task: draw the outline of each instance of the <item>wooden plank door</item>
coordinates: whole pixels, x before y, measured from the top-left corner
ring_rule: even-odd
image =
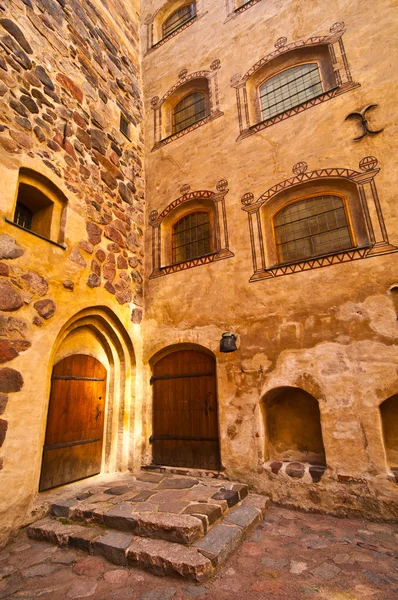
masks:
[[[42,491],[99,473],[101,466],[106,388],[106,369],[99,361],[89,355],[77,354],[59,361],[53,368],[52,382],[40,483],[39,489]]]
[[[168,355],[155,364],[152,380],[153,386],[153,463],[162,465],[219,470],[220,462],[215,361],[213,357],[197,351],[183,350]]]

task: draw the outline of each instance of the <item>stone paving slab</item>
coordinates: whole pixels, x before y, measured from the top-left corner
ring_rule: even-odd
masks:
[[[93,553],[102,556],[114,564],[121,565],[127,565],[126,551],[132,542],[133,536],[126,533],[116,532],[112,531],[106,533],[99,538],[94,540],[90,545]]]
[[[161,540],[143,539],[135,538],[127,551],[127,556],[129,564],[150,570],[158,575],[178,574],[188,579],[192,579],[199,582],[206,580],[213,575],[214,569],[211,561],[204,556],[194,548],[186,548],[176,544],[170,544]]]
[[[204,532],[203,528],[202,521],[193,516],[156,513],[132,513],[132,507],[127,502],[114,507],[105,513],[103,520],[105,526],[116,529],[131,531],[136,535],[145,537],[158,538],[182,544],[191,544],[197,539],[203,536]]]
[[[228,557],[238,546],[242,539],[243,534],[241,529],[232,525],[218,524],[201,540],[194,545],[201,553],[212,561],[213,565],[218,566],[224,563]]]

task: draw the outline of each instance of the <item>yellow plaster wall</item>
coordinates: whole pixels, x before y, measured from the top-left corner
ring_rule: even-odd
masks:
[[[235,257],[149,280],[146,285],[146,318],[144,324],[144,363],[161,348],[180,343],[196,343],[216,352],[222,462],[229,477],[245,481],[280,502],[306,508],[397,518],[397,488],[384,447],[379,404],[397,391],[397,321],[390,286],[395,282],[396,253],[249,283],[253,270],[247,214],[241,210],[241,196],[250,191],[256,199],[273,186],[292,176],[292,166],[305,160],[309,171],[331,167],[344,167],[358,171],[359,161],[366,156],[376,156],[381,167],[375,181],[391,245],[398,246],[398,218],[395,199],[397,138],[394,93],[398,86],[391,51],[396,32],[397,3],[385,0],[377,2],[377,23],[374,3],[339,0],[331,5],[319,2],[263,0],[231,18],[224,2],[198,2],[198,17],[194,24],[143,56],[143,74],[146,108],[146,157],[148,213],[155,209],[160,214],[171,202],[181,196],[180,188],[188,183],[191,190],[215,190],[218,181],[228,179],[226,207],[230,247]],[[260,59],[275,50],[274,42],[285,35],[287,43],[328,34],[333,23],[344,22],[346,27],[343,39],[353,79],[359,87],[237,142],[239,131],[236,91],[230,84],[248,71]],[[314,396],[319,403],[327,470],[319,483],[314,483],[308,473],[298,479],[271,472],[266,451],[268,440],[261,403],[268,391],[285,386],[298,387]],[[206,69],[217,59],[222,63],[217,73],[220,110],[225,114],[154,151],[153,97],[162,97],[178,80],[181,69],[191,73]],[[354,119],[345,121],[347,115],[372,103],[379,105],[369,116],[371,126],[384,132],[355,141],[362,129]],[[219,354],[218,345],[222,332],[231,331],[238,335],[238,352],[227,355]],[[148,384],[145,390],[146,421],[145,438],[150,436],[151,389]],[[164,1],[153,0],[143,4],[143,17],[157,13]],[[151,259],[152,227],[147,227],[147,274],[152,270]],[[146,457],[150,460],[150,445],[146,445]],[[147,25],[141,27],[145,39]]]

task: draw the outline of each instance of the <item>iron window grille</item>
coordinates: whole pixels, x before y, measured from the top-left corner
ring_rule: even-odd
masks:
[[[211,252],[211,238],[210,217],[208,212],[194,212],[182,218],[173,226],[172,239],[172,263],[182,262],[203,256]]]
[[[195,2],[194,2],[181,7],[178,9],[169,16],[163,25],[163,38],[168,36],[173,33],[194,17],[196,16],[196,11]]]
[[[21,202],[17,202],[14,217],[14,223],[30,231],[32,228],[33,213],[23,204]]]
[[[319,68],[316,63],[310,63],[293,67],[273,76],[263,83],[259,88],[262,119],[264,121],[284,112],[305,102],[323,93],[322,83]]]
[[[121,113],[120,118],[120,130],[123,135],[129,139],[129,121],[123,113]]]
[[[289,205],[278,213],[274,219],[274,228],[279,264],[287,263],[306,259],[351,248],[353,244],[347,219],[344,203],[341,197],[330,195],[325,195],[306,199]]]
[[[206,95],[201,92],[196,92],[187,96],[176,105],[173,112],[173,133],[176,133],[194,124],[207,116]]]

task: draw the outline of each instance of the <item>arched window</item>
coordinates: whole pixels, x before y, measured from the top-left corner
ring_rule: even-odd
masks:
[[[247,137],[334,98],[359,86],[353,81],[342,38],[346,30],[343,21],[333,24],[328,35],[316,36],[288,43],[286,37],[278,38],[269,53],[261,58],[242,76],[238,73],[231,78],[231,84],[236,90],[240,139]],[[234,15],[244,11],[262,0],[252,0],[234,10]],[[322,112],[318,111],[319,118],[323,118]]]
[[[268,79],[259,87],[259,93],[261,108],[262,119],[266,120],[271,118],[318,96],[323,93],[320,71],[317,63],[303,64],[287,69]]]
[[[196,13],[196,7],[194,1],[179,8],[170,15],[163,24],[162,30],[163,32],[163,37],[167,37],[173,33],[194,17]]]
[[[180,219],[173,225],[172,238],[172,262],[175,263],[186,261],[208,254],[212,251],[211,234],[210,215],[208,211],[197,211],[189,214]]]
[[[181,100],[175,107],[173,113],[173,133],[176,133],[194,124],[207,116],[207,99],[205,93],[201,92],[195,92],[190,94]]]
[[[279,264],[301,260],[347,249],[354,245],[352,240],[343,199],[335,195],[322,195],[304,199],[290,204],[276,214],[273,221],[278,260]]]

